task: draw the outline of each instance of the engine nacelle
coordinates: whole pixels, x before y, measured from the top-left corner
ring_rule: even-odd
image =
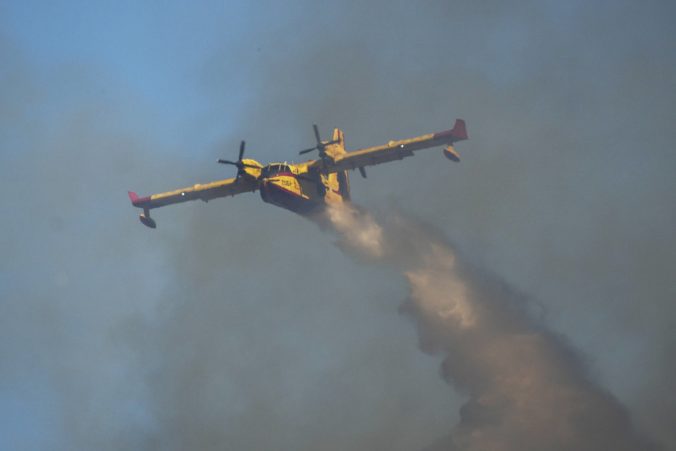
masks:
[[[449,145],[443,151],[444,156],[449,159],[455,162],[459,162],[460,161],[460,157],[458,153],[453,147]]]

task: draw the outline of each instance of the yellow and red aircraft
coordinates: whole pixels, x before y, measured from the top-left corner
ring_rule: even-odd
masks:
[[[452,145],[456,142],[468,139],[465,123],[462,119],[457,119],[452,129],[397,141],[390,141],[386,144],[352,151],[345,151],[343,131],[336,128],[330,141],[322,141],[317,126],[313,126],[317,145],[299,152],[303,155],[317,149],[320,158],[296,164],[282,163],[271,163],[264,166],[256,160],[244,158],[245,142],[241,142],[238,161],[218,160],[219,163],[236,166],[237,172],[236,177],[184,188],[168,192],[142,197],[133,192],[128,193],[133,206],[143,209],[140,220],[146,226],[156,229],[156,221],[150,217],[150,210],[167,205],[199,199],[204,201],[259,190],[262,200],[302,215],[312,215],[328,204],[350,201],[348,170],[358,169],[362,176],[366,177],[365,167],[413,156],[413,151],[444,145],[443,154],[452,161],[458,162],[460,157]]]

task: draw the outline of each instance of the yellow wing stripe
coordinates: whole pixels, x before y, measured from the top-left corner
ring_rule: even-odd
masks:
[[[329,171],[333,172],[350,169],[355,169],[360,167],[379,164],[412,156],[414,151],[446,144],[448,145],[468,138],[464,121],[459,118],[452,129],[436,133],[431,133],[412,138],[394,141],[390,141],[386,144],[352,151],[336,157],[334,161],[328,164]]]
[[[154,194],[147,197],[132,199],[133,204],[138,207],[150,209],[172,204],[195,200],[199,199],[205,201],[220,197],[233,196],[245,192],[255,191],[258,186],[256,182],[243,178],[237,179],[232,178],[201,184],[196,184],[192,186],[166,192]]]
[[[150,200],[158,200],[178,196],[183,196],[210,190],[213,190],[226,187],[233,184],[235,180],[234,178],[202,184],[196,184],[191,187],[182,188],[172,191],[150,195]]]

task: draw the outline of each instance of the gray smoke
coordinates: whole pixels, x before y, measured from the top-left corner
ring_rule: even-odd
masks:
[[[192,11],[121,4],[86,16],[100,21],[90,25],[63,5],[46,10],[48,29],[43,31],[27,2],[24,23],[10,24],[9,2],[0,11],[0,449],[178,449],[416,450],[450,433],[456,442],[479,428],[496,433],[523,432],[523,424],[505,414],[519,399],[479,375],[499,374],[489,354],[452,359],[442,368],[457,390],[450,390],[436,372],[451,341],[425,315],[413,292],[405,310],[420,324],[421,347],[435,355],[418,352],[413,328],[396,311],[408,283],[396,265],[356,265],[305,219],[262,203],[256,194],[154,211],[160,227],[152,233],[140,225],[125,193],[128,188],[147,194],[233,175],[213,161],[234,156],[240,139],[246,139],[248,155],[263,162],[292,159],[295,152],[312,144],[311,124],[317,121],[325,137],[334,125],[344,129],[349,150],[447,128],[457,116],[466,119],[471,139],[457,146],[464,161],[452,166],[434,149],[398,163],[368,169],[368,180],[352,177],[352,197],[371,211],[397,207],[438,227],[471,258],[509,282],[510,288],[473,269],[455,253],[453,270],[482,299],[510,306],[502,322],[482,315],[480,331],[512,332],[525,343],[523,359],[575,370],[560,384],[588,397],[588,413],[606,406],[609,429],[628,421],[609,392],[625,405],[637,429],[676,449],[675,352],[676,177],[674,5],[671,1],[607,2],[391,1],[321,3],[302,1],[222,3],[204,19]],[[502,423],[492,428],[481,397],[471,398],[472,381],[488,394]],[[420,266],[405,269],[420,285],[425,259]],[[622,437],[640,446],[641,440],[628,431]],[[414,242],[401,253],[419,255]],[[26,43],[16,29],[36,37]],[[112,52],[118,59],[93,58]]]
[[[444,354],[441,373],[445,380],[461,393],[467,393],[469,400],[461,407],[461,418],[450,436],[429,449],[517,451],[522,450],[645,450],[658,448],[635,432],[627,412],[613,396],[591,381],[579,358],[566,342],[534,321],[527,311],[528,299],[491,275],[465,263],[437,231],[402,215],[390,215],[378,221],[370,214],[349,205],[334,205],[328,210],[327,221],[339,236],[338,245],[350,255],[397,267],[402,270],[409,286],[410,297],[400,309],[412,317],[417,325],[421,348],[426,352]]]

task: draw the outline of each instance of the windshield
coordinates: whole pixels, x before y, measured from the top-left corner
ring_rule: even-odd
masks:
[[[261,173],[262,177],[268,178],[284,172],[290,173],[291,171],[290,167],[285,164],[281,164],[275,163],[267,166],[263,168]]]

